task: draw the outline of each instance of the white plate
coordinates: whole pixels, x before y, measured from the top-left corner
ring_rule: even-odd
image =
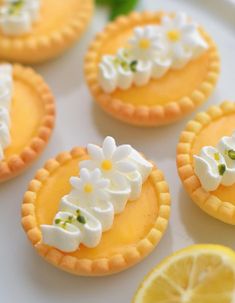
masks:
[[[138,285],[146,273],[163,258],[178,249],[194,243],[219,243],[235,248],[234,227],[226,225],[206,215],[196,206],[190,200],[182,188],[177,174],[175,162],[175,150],[179,135],[185,124],[193,115],[176,124],[158,129],[144,129],[132,127],[121,123],[109,117],[94,104],[86,86],[83,80],[82,61],[87,45],[97,30],[101,30],[106,21],[106,10],[98,10],[89,31],[78,45],[58,59],[35,68],[43,75],[53,90],[57,100],[58,114],[57,125],[52,140],[40,159],[23,175],[7,183],[0,186],[0,303],[64,303],[69,302],[102,303],[106,302],[119,303],[126,303],[130,301]],[[172,197],[172,214],[168,230],[160,244],[151,255],[138,265],[127,271],[114,276],[102,278],[82,278],[73,276],[58,270],[41,259],[32,248],[20,226],[20,211],[22,197],[28,183],[37,169],[41,167],[46,160],[61,151],[70,149],[75,145],[83,146],[90,142],[100,143],[107,134],[115,137],[119,143],[129,143],[145,153],[149,158],[155,160],[159,167],[163,170],[170,185]],[[206,109],[209,105],[218,103],[224,99],[235,99],[235,54],[235,9],[231,1],[221,0],[142,0],[139,9],[184,10],[206,27],[207,31],[213,36],[219,46],[222,58],[222,74],[217,88],[213,96],[200,110]]]

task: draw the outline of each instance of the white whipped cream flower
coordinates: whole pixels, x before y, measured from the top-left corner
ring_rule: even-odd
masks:
[[[159,38],[159,34],[156,30],[156,26],[146,26],[144,27],[137,27],[134,29],[134,33],[133,37],[129,40],[129,44],[131,45],[131,52],[134,59],[139,60],[147,61],[150,60],[155,57],[157,52],[161,49],[161,42]]]
[[[165,57],[172,60],[172,68],[181,68],[189,62],[189,60],[193,59],[197,57],[203,53],[208,47],[208,45],[199,32],[197,24],[191,22],[185,13],[178,13],[174,18],[168,17],[170,16],[165,16],[162,18],[162,22],[158,29],[161,34],[162,43],[162,47],[165,49],[164,54]]]
[[[117,147],[115,141],[112,137],[106,137],[103,143],[102,147],[93,144],[89,144],[87,148],[88,149],[88,153],[91,159],[90,160],[82,161],[80,164],[80,168],[84,167],[92,170],[97,167],[100,169],[104,177],[106,177],[111,180],[114,184],[118,178],[124,174],[128,174],[133,172],[136,170],[136,166],[130,162],[128,158],[132,153],[132,149],[130,145],[121,145]]]
[[[75,198],[73,199],[78,199],[77,203],[78,202],[85,205],[87,204],[94,203],[98,201],[105,201],[109,199],[109,195],[108,194],[107,189],[109,186],[110,182],[109,180],[102,177],[101,171],[97,168],[92,171],[90,171],[86,168],[82,168],[80,172],[80,177],[72,177],[70,178],[70,182],[73,187],[73,189],[70,195]]]
[[[81,207],[81,209],[86,209],[91,214],[101,223],[103,231],[109,230],[113,224],[114,212],[114,208],[111,202],[110,203],[111,198],[108,189],[110,182],[108,179],[103,178],[100,169],[96,168],[95,170],[91,171],[83,167],[80,172],[80,177],[73,177],[69,180],[73,188],[69,195],[62,198],[61,203],[61,210],[66,210],[68,205],[72,204]]]

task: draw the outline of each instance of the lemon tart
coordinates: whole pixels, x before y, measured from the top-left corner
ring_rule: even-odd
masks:
[[[93,9],[93,0],[59,0],[16,0],[12,1],[7,0],[0,2],[0,59],[10,61],[14,61],[24,63],[34,63],[41,62],[54,57],[60,54],[70,47],[76,40],[78,40],[90,21]]]
[[[203,112],[196,115],[195,119],[189,122],[180,137],[177,152],[177,163],[179,175],[185,188],[194,202],[208,214],[226,223],[235,225],[235,202],[234,198],[235,186],[235,171],[234,167],[235,153],[234,154],[235,144],[234,132],[235,128],[235,103],[226,101],[219,106],[213,106],[209,108],[207,112]]]
[[[184,13],[167,14],[160,12],[149,12],[139,13],[135,12],[126,17],[121,17],[106,26],[104,30],[96,36],[87,52],[85,59],[85,75],[88,85],[93,97],[105,111],[121,121],[140,126],[156,126],[173,122],[181,118],[192,111],[201,104],[207,100],[216,84],[220,68],[220,63],[216,45],[206,31],[195,23]]]
[[[25,169],[38,157],[45,147],[53,130],[55,117],[55,107],[53,95],[41,76],[37,75],[31,68],[26,68],[19,65],[0,64],[0,182],[5,181],[19,174]]]
[[[107,137],[101,147],[90,143],[87,148],[75,148],[70,152],[61,153],[55,158],[49,160],[30,183],[28,190],[25,194],[22,209],[22,225],[29,239],[39,254],[50,263],[68,272],[79,275],[94,276],[108,275],[124,270],[140,261],[153,250],[160,240],[167,227],[170,209],[170,197],[167,183],[164,179],[162,172],[129,145],[121,145],[117,147],[113,138]]]

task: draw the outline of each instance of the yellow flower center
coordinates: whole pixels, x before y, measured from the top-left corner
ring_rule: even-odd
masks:
[[[101,165],[101,168],[106,171],[108,171],[112,169],[112,162],[109,160],[104,160]]]
[[[151,43],[149,39],[143,39],[145,38],[139,40],[139,47],[142,49],[146,49],[150,48],[151,44]]]
[[[84,192],[87,193],[91,193],[93,190],[93,186],[91,184],[88,184],[84,185]]]
[[[180,40],[181,36],[181,34],[179,30],[175,29],[170,31],[167,33],[167,35],[168,39],[173,42],[176,42]]]

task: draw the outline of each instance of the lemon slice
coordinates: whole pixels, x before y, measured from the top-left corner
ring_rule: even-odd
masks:
[[[133,303],[235,303],[235,252],[226,247],[215,245],[195,245],[180,251],[167,258],[146,277],[136,293]]]

